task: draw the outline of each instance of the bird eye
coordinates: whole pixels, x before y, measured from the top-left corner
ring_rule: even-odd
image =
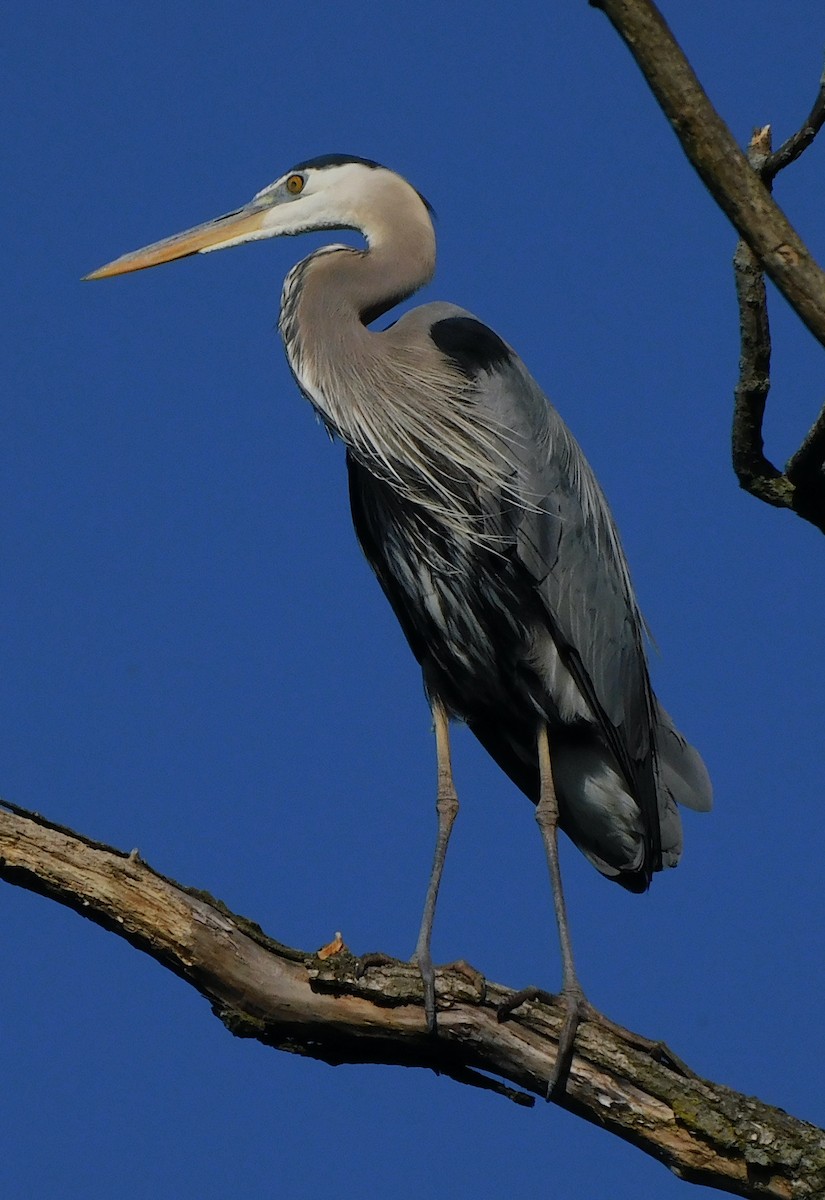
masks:
[[[287,178],[285,186],[289,193],[295,195],[300,194],[304,187],[305,179],[299,174],[292,174]]]

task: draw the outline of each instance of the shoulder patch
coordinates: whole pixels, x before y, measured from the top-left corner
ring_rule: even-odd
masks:
[[[490,371],[497,366],[511,362],[512,353],[502,339],[492,330],[481,322],[472,317],[450,317],[434,323],[430,330],[430,335],[437,348],[454,362],[462,372],[471,377],[481,371]]]

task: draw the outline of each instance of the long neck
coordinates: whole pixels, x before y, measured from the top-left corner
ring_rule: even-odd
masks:
[[[285,280],[280,325],[290,366],[300,386],[324,420],[374,478],[382,479],[406,502],[479,544],[491,539],[479,526],[479,516],[466,501],[478,491],[473,480],[489,489],[492,479],[507,494],[512,473],[498,423],[475,404],[471,380],[439,352],[431,338],[403,320],[384,332],[371,332],[366,325],[429,281],[435,262],[435,238],[426,207],[410,188],[417,207],[404,218],[386,207],[393,219],[378,221],[373,214],[365,233],[369,245],[365,251],[339,246],[325,247],[297,265]]]
[[[336,339],[343,325],[348,331],[351,324],[365,327],[414,293],[432,278],[435,258],[434,238],[431,233],[428,245],[421,239],[416,243],[408,236],[399,245],[399,239],[386,240],[362,250],[344,246],[326,246],[293,267],[286,279],[282,299],[280,323],[288,355],[292,349],[290,342],[296,338],[305,348]]]
[[[402,499],[406,510],[421,512],[478,545],[495,544],[495,536],[487,533],[472,497],[496,487],[514,500],[512,457],[505,432],[488,408],[478,407],[474,383],[436,347],[421,323],[404,319],[383,332],[371,332],[366,325],[428,282],[435,264],[435,238],[426,205],[406,184],[408,211],[398,211],[398,203],[373,211],[366,234],[368,250],[329,245],[298,264],[286,279],[281,309],[281,329],[289,363],[302,390],[330,428],[374,478],[381,480]]]
[[[390,204],[377,206],[363,231],[369,245],[365,251],[337,245],[323,248],[298,264],[287,276],[282,297],[280,326],[289,362],[298,382],[329,424],[346,438],[342,406],[350,407],[354,388],[372,375],[379,350],[367,325],[422,287],[432,276],[435,264],[435,236],[428,212],[416,193],[405,184],[405,191],[393,193]]]

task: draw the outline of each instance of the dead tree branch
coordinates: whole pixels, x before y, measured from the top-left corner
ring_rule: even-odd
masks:
[[[564,1018],[564,1007],[532,1002],[504,1023],[497,1019],[498,1008],[511,992],[493,983],[481,988],[472,971],[448,968],[438,971],[438,1037],[426,1033],[421,981],[414,967],[392,960],[357,977],[358,960],[336,942],[325,957],[285,947],[202,891],[188,889],[152,871],[135,852],[128,854],[85,838],[10,804],[0,813],[0,878],[55,900],[130,942],[194,987],[233,1034],[330,1063],[379,1063],[428,1068],[465,1084],[490,1089],[518,1103],[533,1103],[529,1093],[544,1096]],[[644,1150],[684,1179],[748,1197],[805,1198],[825,1193],[825,1133],[759,1101],[694,1076],[662,1047],[660,1055],[641,1049],[634,1035],[620,1036],[608,1029],[586,1023],[580,1031],[566,1093],[556,1102]]]
[[[825,275],[745,157],[727,125],[717,113],[659,11],[650,0],[588,0],[606,14],[630,50],[676,134],[686,154],[720,208],[756,254],[767,273],[819,342],[825,347]]]
[[[789,461],[783,474],[765,455],[762,428],[765,409],[770,388],[771,341],[766,289],[759,260],[745,241],[740,239],[733,260],[740,324],[740,370],[735,395],[732,435],[732,462],[741,486],[772,506],[790,508],[825,533],[825,407],[820,413],[799,449]],[[823,76],[812,111],[800,129],[775,152],[771,153],[771,130],[769,125],[755,131],[748,150],[748,161],[769,187],[778,172],[796,160],[812,142],[825,120],[825,80]]]
[[[736,389],[732,445],[733,464],[741,486],[770,505],[789,508],[825,532],[825,408],[782,473],[764,454],[762,425],[770,384],[770,335],[763,272],[767,273],[819,342],[825,347],[825,275],[770,194],[772,180],[810,146],[825,121],[825,76],[821,80],[815,104],[800,129],[771,154],[769,126],[757,132],[747,158],[712,104],[652,0],[588,0],[606,14],[630,50],[696,171],[741,236],[734,261],[740,317],[741,360],[739,381]]]

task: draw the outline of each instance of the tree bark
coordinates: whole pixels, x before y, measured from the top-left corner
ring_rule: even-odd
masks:
[[[678,138],[682,148],[717,204],[756,254],[767,273],[819,342],[825,347],[825,274],[775,201],[709,99],[697,77],[656,6],[648,0],[589,0],[590,4],[605,13],[629,49]]]
[[[478,974],[460,963],[437,973],[438,1036],[427,1034],[420,977],[412,965],[390,960],[359,974],[359,962],[338,939],[317,954],[290,948],[267,936],[256,923],[234,914],[205,892],[187,888],[153,871],[136,853],[125,854],[8,804],[0,814],[0,878],[55,900],[130,942],[194,987],[233,1034],[330,1063],[382,1063],[427,1068],[466,1084],[486,1088],[520,1104],[532,1104],[531,1093],[544,1098],[566,1010],[560,1005],[530,1002],[502,1023],[497,1010],[513,992],[496,984],[481,985]],[[566,1091],[553,1101],[639,1147],[685,1179],[747,1197],[804,1198],[825,1195],[825,1132],[767,1105],[696,1076],[660,1043],[653,1051],[629,1031],[623,1037],[608,1026],[586,1023],[580,1029]]]
[[[817,340],[825,347],[825,275],[770,193],[772,181],[811,145],[825,122],[825,74],[811,110],[799,129],[771,155],[769,125],[756,131],[747,157],[714,107],[652,0],[589,0],[590,5],[603,11],[630,50],[688,158],[720,208],[725,212],[741,237],[734,263],[740,318],[740,375],[735,395],[732,447],[733,466],[742,487],[767,504],[790,509],[825,533],[825,408],[821,411],[800,447],[781,472],[764,453],[762,423],[770,385],[769,373],[771,346],[763,273],[767,273]]]

